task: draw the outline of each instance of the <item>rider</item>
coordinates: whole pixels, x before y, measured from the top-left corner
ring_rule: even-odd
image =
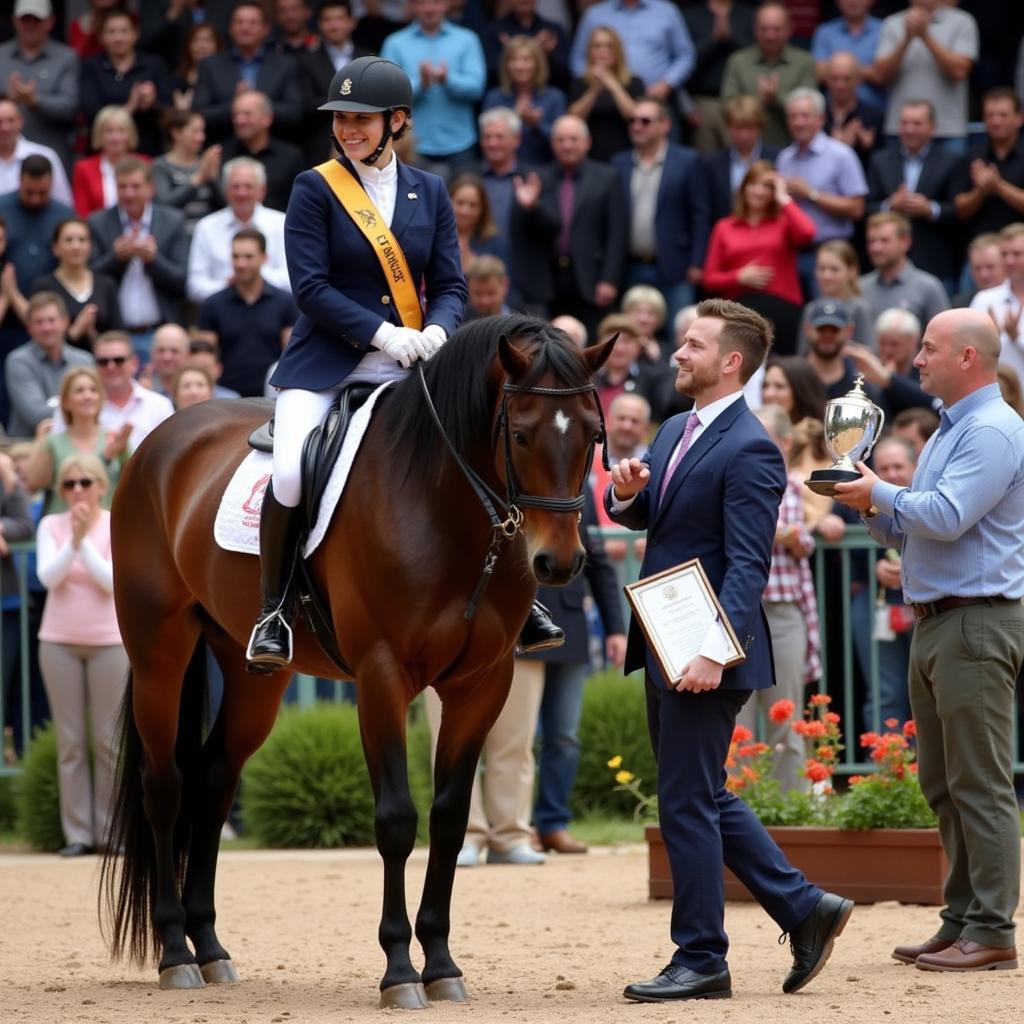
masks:
[[[404,376],[415,361],[429,359],[461,323],[467,296],[452,208],[442,178],[400,163],[392,147],[411,128],[412,85],[398,65],[375,57],[361,57],[342,67],[332,78],[326,102],[317,109],[333,112],[332,141],[340,156],[296,177],[286,215],[285,236],[288,269],[300,315],[270,383],[279,389],[275,412],[273,474],[263,501],[260,530],[262,605],[247,651],[249,671],[272,672],[291,663],[292,647],[288,593],[301,533],[300,495],[301,453],[305,437],[322,421],[341,387],[357,382],[381,383]],[[536,606],[520,638],[521,651],[560,645],[562,632]]]

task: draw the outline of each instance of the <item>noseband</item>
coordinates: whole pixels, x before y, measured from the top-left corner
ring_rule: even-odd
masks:
[[[570,388],[556,388],[516,385],[506,381],[503,386],[504,393],[496,425],[496,433],[502,439],[506,478],[507,498],[500,497],[461,456],[447,436],[430,395],[423,370],[423,362],[418,362],[417,367],[425,401],[436,426],[453,459],[474,490],[490,520],[492,535],[479,580],[465,612],[465,619],[472,620],[480,599],[493,573],[503,542],[513,539],[522,526],[524,507],[559,513],[576,512],[580,518],[585,504],[585,488],[597,439],[592,440],[588,448],[583,477],[577,495],[571,498],[555,498],[522,492],[513,464],[510,433],[508,429],[508,408],[510,396],[518,394],[532,394],[547,397],[564,397],[590,393],[596,394],[596,386],[592,383]],[[603,441],[605,434],[605,423],[601,403],[597,401],[600,429],[599,438]],[[602,447],[602,458],[605,469],[609,469],[607,447]],[[499,515],[497,509],[503,509],[505,519]]]

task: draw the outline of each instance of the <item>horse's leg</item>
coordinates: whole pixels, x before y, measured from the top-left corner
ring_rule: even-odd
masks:
[[[460,681],[449,689],[442,686],[442,720],[438,735],[434,772],[434,794],[430,822],[430,850],[421,903],[416,922],[416,935],[424,950],[425,963],[422,975],[428,999],[462,1001],[468,998],[461,971],[452,959],[449,948],[451,898],[458,854],[465,837],[473,783],[484,740],[500,714],[511,683],[511,662],[506,669],[493,670]]]
[[[184,763],[179,769],[178,756],[198,750],[202,726],[200,705],[204,689],[205,665],[200,666],[195,651],[200,625],[193,606],[185,605],[168,612],[167,605],[140,590],[129,610],[121,610],[121,629],[124,636],[145,639],[128,650],[133,670],[133,710],[143,749],[142,765],[143,807],[152,832],[155,873],[155,896],[152,907],[153,930],[161,955],[159,966],[161,988],[197,988],[205,984],[185,937],[185,911],[178,893],[178,867],[184,853],[174,838],[179,815],[188,815],[187,794],[183,794],[183,769],[193,767]]]
[[[205,632],[224,677],[224,694],[216,720],[203,748],[201,772],[195,783],[197,788],[187,869],[182,892],[186,918],[186,932],[192,942],[203,979],[209,984],[238,982],[238,975],[230,956],[221,944],[215,932],[215,877],[221,830],[231,807],[244,763],[268,735],[275,721],[280,700],[291,674],[286,671],[256,678],[246,672],[244,650],[218,628],[210,626]]]
[[[375,838],[384,868],[384,891],[379,941],[387,959],[386,971],[380,983],[382,1007],[413,1009],[424,1008],[428,1005],[419,974],[412,965],[410,954],[412,931],[407,912],[405,885],[405,866],[416,840],[417,814],[409,791],[405,729],[408,707],[415,689],[408,672],[386,649],[359,667],[358,709],[362,742],[375,799]]]

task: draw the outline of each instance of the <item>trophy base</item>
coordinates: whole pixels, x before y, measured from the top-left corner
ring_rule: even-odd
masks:
[[[858,471],[839,468],[814,470],[805,482],[806,486],[815,493],[827,496],[835,496],[835,485],[839,483],[852,482],[860,479],[861,475]]]

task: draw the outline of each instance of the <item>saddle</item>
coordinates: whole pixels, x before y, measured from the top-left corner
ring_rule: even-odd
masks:
[[[302,499],[301,504],[303,525],[299,551],[303,549],[306,538],[316,522],[321,500],[342,446],[352,416],[374,390],[375,384],[355,383],[342,390],[334,400],[323,422],[308,435],[304,443],[301,460]],[[291,595],[298,598],[310,628],[324,652],[345,676],[351,678],[354,674],[340,652],[329,613],[312,580],[305,559],[298,555],[290,587]],[[260,452],[273,453],[274,422],[272,418],[251,433],[248,440],[250,447]]]

